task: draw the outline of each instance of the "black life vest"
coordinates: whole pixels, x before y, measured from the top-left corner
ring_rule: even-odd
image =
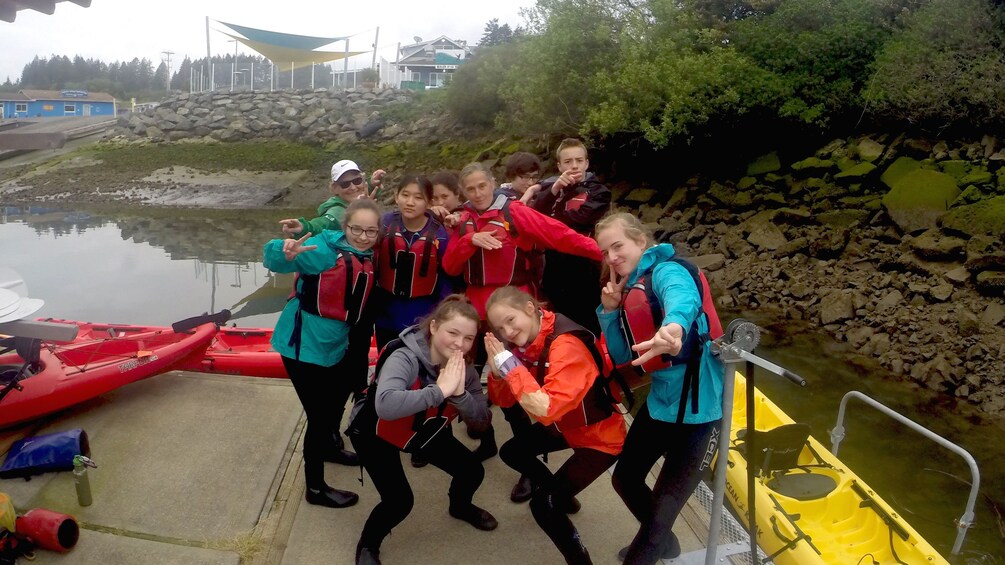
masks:
[[[427,213],[427,221],[417,237],[410,244],[405,238],[405,228],[400,212],[396,212],[386,227],[383,238],[377,249],[377,281],[379,286],[396,297],[413,298],[429,296],[434,293],[438,279],[439,265],[437,235],[441,226],[440,222]]]
[[[369,257],[359,257],[349,251],[337,250],[338,259],[333,267],[319,274],[297,274],[294,280],[292,293],[289,298],[298,297],[299,307],[294,318],[294,327],[289,343],[295,350],[298,360],[302,339],[302,316],[304,311],[324,318],[339,320],[353,325],[359,321],[374,284],[374,275],[373,264]]]
[[[672,257],[665,260],[674,262],[685,268],[698,289],[702,310],[686,332],[686,337],[680,352],[675,356],[665,354],[651,359],[638,368],[629,363],[617,367],[622,372],[643,375],[675,365],[686,364],[684,382],[681,393],[677,422],[683,422],[688,398],[690,398],[692,414],[698,412],[700,363],[703,346],[709,341],[720,337],[723,333],[707,281],[703,272],[687,260],[677,257]],[[633,360],[638,359],[642,354],[631,350],[632,346],[651,339],[662,325],[664,310],[652,286],[652,270],[642,276],[635,284],[624,289],[620,313],[621,327]],[[700,332],[698,322],[700,316],[705,316],[708,332]]]
[[[395,338],[384,346],[378,357],[373,376],[362,401],[363,405],[350,424],[347,434],[354,435],[375,435],[406,452],[413,453],[419,451],[448,426],[459,414],[455,407],[446,400],[436,406],[409,416],[392,420],[380,419],[376,411],[376,393],[379,376],[385,362],[393,352],[406,346],[400,338]],[[410,389],[418,390],[424,386],[423,382],[431,378],[420,363],[420,369]]]
[[[556,313],[553,332],[546,337],[540,356],[537,361],[530,364],[536,369],[532,373],[538,384],[543,387],[549,366],[550,349],[554,341],[559,335],[568,334],[573,335],[583,343],[593,358],[597,371],[597,375],[580,404],[564,415],[555,424],[557,429],[564,430],[573,429],[603,421],[614,413],[614,406],[616,402],[606,381],[603,358],[596,344],[596,338],[593,333],[561,314]]]
[[[497,194],[493,202],[487,210],[479,214],[466,204],[457,229],[459,236],[479,231],[489,232],[502,243],[502,248],[495,250],[486,250],[479,247],[467,261],[464,276],[465,282],[472,286],[522,286],[531,283],[532,264],[527,252],[517,246],[518,232],[510,210],[512,200],[502,194]],[[489,218],[486,228],[479,230],[475,221],[476,215],[480,218]]]

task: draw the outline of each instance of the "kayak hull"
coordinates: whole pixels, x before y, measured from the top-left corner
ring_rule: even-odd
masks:
[[[758,545],[778,565],[799,565],[872,562],[866,555],[870,555],[880,564],[910,563],[941,564],[948,563],[919,533],[860,478],[811,435],[799,454],[798,469],[755,478],[755,503]],[[732,419],[726,497],[744,525],[748,525],[747,461],[738,446],[737,433],[746,428],[746,380],[737,372]],[[802,481],[808,473],[826,484],[830,478],[834,489],[820,495],[811,494],[800,500],[784,495],[780,486],[788,473],[799,475]],[[762,432],[795,422],[755,388],[755,428]]]
[[[37,371],[20,381],[21,390],[11,390],[0,403],[0,427],[16,424],[64,409],[133,382],[174,369],[194,355],[201,356],[219,328],[213,323],[203,324],[190,331],[177,333],[168,328],[84,323],[46,318],[50,322],[77,324],[80,328],[77,339],[68,344],[43,343]],[[18,369],[24,362],[15,352],[0,356],[0,365],[6,370]]]

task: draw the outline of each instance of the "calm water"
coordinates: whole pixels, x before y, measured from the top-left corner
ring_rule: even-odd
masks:
[[[37,315],[91,321],[163,325],[204,312],[232,309],[235,322],[242,326],[273,326],[290,287],[290,278],[274,276],[260,265],[263,242],[280,235],[277,222],[284,212],[151,209],[68,211],[40,208],[0,208],[0,265],[15,268],[27,282],[31,296],[47,301]],[[982,473],[981,495],[976,512],[976,524],[967,535],[963,562],[970,564],[1005,563],[998,511],[1005,497],[1005,419],[986,416],[964,402],[880,377],[881,372],[856,369],[840,360],[840,352],[826,336],[801,328],[787,332],[767,332],[758,354],[802,374],[810,383],[803,389],[765,373],[758,373],[757,385],[795,419],[811,424],[815,436],[827,447],[841,397],[849,390],[861,390],[967,448],[976,457]],[[969,487],[967,467],[958,458],[856,402],[849,410],[840,456],[945,555],[949,554],[956,532],[952,521],[963,514]],[[772,320],[749,318],[769,327]]]

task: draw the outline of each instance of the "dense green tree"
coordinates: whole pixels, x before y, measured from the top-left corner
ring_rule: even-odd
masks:
[[[875,62],[875,71],[863,93],[870,109],[877,115],[934,127],[964,124],[992,125],[1005,123],[1005,32],[1002,9],[984,0],[932,0],[905,17],[905,28],[884,45]]]
[[[502,91],[510,87],[507,74],[510,68],[520,64],[520,46],[514,43],[506,43],[497,46],[480,49],[478,55],[461,65],[454,74],[445,94],[446,99],[445,104],[449,111],[462,122],[479,125],[490,126],[494,124],[498,115],[504,111],[505,107]],[[461,84],[456,89],[452,84]]]

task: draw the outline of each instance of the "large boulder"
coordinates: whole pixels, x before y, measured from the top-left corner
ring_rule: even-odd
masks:
[[[863,138],[858,141],[856,149],[859,159],[870,163],[876,161],[883,153],[885,149],[885,146],[868,138]]]
[[[921,168],[921,163],[913,158],[907,157],[899,157],[893,163],[888,166],[879,179],[888,187],[892,188],[894,184],[906,174],[910,172]]]
[[[762,175],[771,172],[777,171],[781,169],[781,163],[779,158],[777,152],[771,152],[756,159],[747,165],[747,176],[753,176]]]
[[[943,173],[924,169],[918,169],[903,175],[883,198],[883,204],[891,218],[904,232],[912,232],[935,227],[938,219],[944,215],[949,206],[956,198],[960,192],[955,179]]]
[[[949,211],[942,219],[943,229],[953,232],[969,237],[984,234],[1001,237],[1005,234],[1005,196],[999,196],[970,205],[958,206]]]

